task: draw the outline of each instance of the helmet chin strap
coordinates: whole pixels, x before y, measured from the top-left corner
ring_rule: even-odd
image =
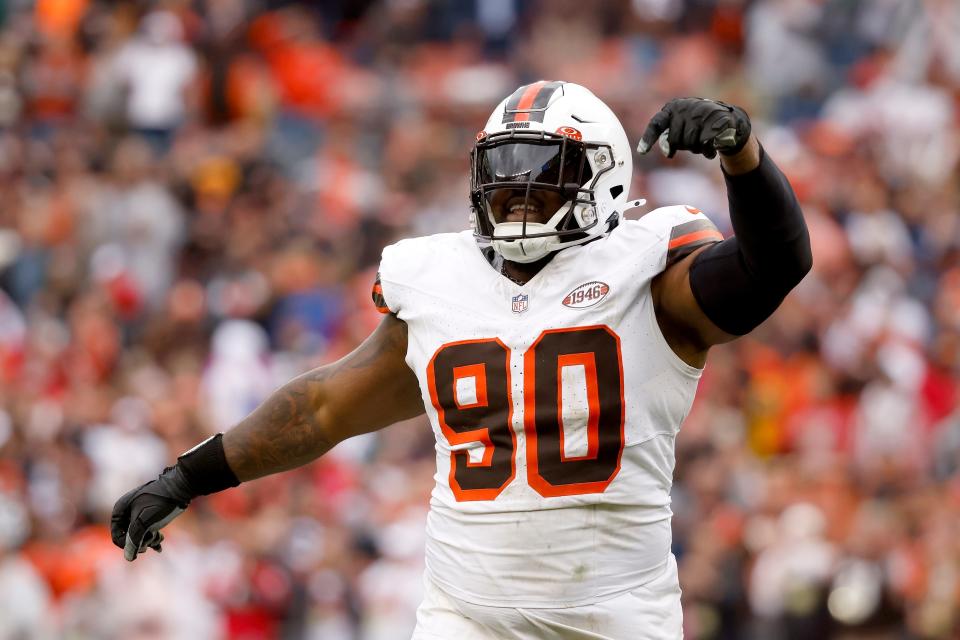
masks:
[[[507,261],[526,264],[539,260],[555,250],[555,237],[543,237],[520,240],[493,240],[491,244],[495,250]]]
[[[524,222],[504,222],[502,223],[493,223],[493,232],[491,244],[495,251],[508,261],[520,263],[530,263],[541,259],[550,253],[559,249],[560,242],[556,236],[550,236],[510,240],[499,239],[497,237],[518,236],[524,233]],[[562,218],[572,201],[568,201],[545,223],[526,222],[526,232],[534,234],[556,232],[556,226]],[[627,211],[644,206],[647,201],[642,198],[626,201],[619,215],[622,217]],[[492,222],[492,213],[487,212]]]

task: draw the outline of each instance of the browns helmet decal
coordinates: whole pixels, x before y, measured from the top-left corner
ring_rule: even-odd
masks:
[[[558,127],[555,133],[565,136],[577,141],[582,141],[582,136],[581,132],[577,129],[571,126],[562,126]]]

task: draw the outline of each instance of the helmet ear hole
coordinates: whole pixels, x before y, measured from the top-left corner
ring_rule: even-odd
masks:
[[[609,190],[612,198],[616,199],[620,195],[623,193],[624,189],[622,185],[613,185]]]

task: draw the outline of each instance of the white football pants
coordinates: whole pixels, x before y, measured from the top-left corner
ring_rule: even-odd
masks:
[[[598,603],[568,608],[518,608],[475,605],[452,597],[440,590],[430,579],[426,577],[424,599],[417,611],[417,624],[411,640],[678,640],[683,637],[681,603],[676,561],[672,553],[664,572],[653,580],[635,590]]]

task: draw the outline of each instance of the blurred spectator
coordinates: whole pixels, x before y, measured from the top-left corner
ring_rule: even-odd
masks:
[[[91,268],[92,276],[99,281],[110,281],[126,273],[134,290],[130,293],[152,307],[158,305],[170,285],[175,274],[177,251],[183,240],[185,222],[180,203],[174,198],[168,186],[155,175],[154,159],[150,149],[140,138],[126,138],[119,143],[112,157],[112,184],[105,185],[89,215],[88,225],[84,230],[92,247],[96,247],[92,255]]]
[[[274,377],[270,375],[267,337],[263,329],[249,321],[231,320],[220,325],[212,334],[210,361],[202,378],[204,403],[215,431],[225,431],[250,413],[274,388]]]
[[[133,37],[117,51],[113,60],[113,80],[125,94],[125,112],[127,120],[133,129],[148,140],[160,151],[167,150],[174,129],[186,119],[188,94],[197,72],[197,63],[194,51],[183,42],[183,28],[176,14],[165,11],[154,11],[143,17],[140,24],[140,33]]]

